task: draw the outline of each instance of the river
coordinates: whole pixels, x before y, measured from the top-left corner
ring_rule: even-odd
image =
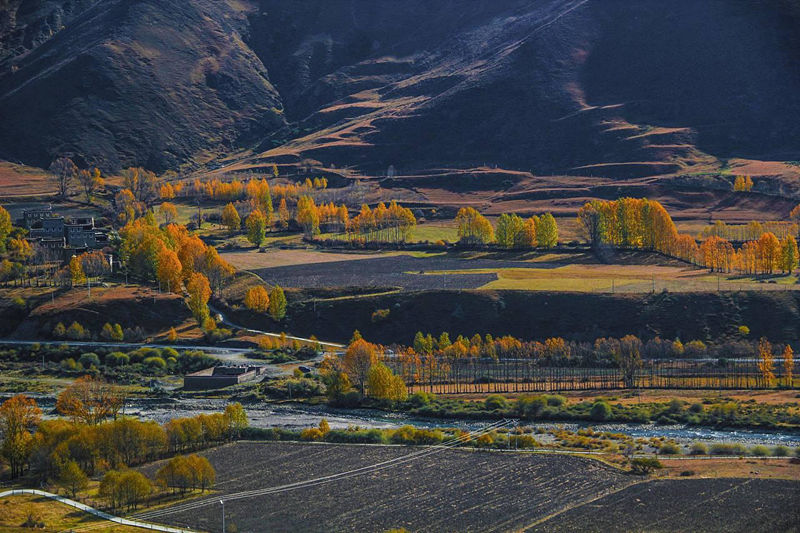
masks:
[[[326,418],[333,429],[343,429],[349,426],[385,429],[409,425],[428,428],[445,427],[456,427],[471,431],[479,430],[493,421],[485,420],[445,419],[417,417],[401,413],[394,413],[365,409],[338,409],[325,406],[310,406],[298,404],[278,404],[262,403],[245,405],[251,427],[263,428],[278,427],[286,429],[301,429],[317,425],[322,417]],[[639,423],[523,422],[525,426],[547,430],[558,427],[573,431],[590,426],[597,431],[623,433],[635,438],[665,437],[686,444],[696,442],[715,443],[719,442],[738,443],[749,446],[758,444],[770,446],[781,445],[793,448],[800,447],[800,433],[782,432],[772,432],[764,430],[724,430],[700,426],[644,424]],[[126,403],[125,414],[163,423],[174,418],[221,412],[229,402],[224,399],[175,399],[171,400],[130,400]],[[50,398],[36,398],[44,411],[53,415],[54,401]]]

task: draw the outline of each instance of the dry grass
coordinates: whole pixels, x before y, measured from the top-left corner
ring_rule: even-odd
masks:
[[[42,169],[12,163],[4,161],[0,161],[0,197],[26,197],[38,195],[48,195],[56,192],[56,188],[53,182],[49,180],[48,174]]]
[[[36,529],[33,531],[56,532],[92,526],[92,531],[99,532],[131,533],[145,531],[145,529],[115,524],[47,498],[31,495],[22,495],[3,498],[0,502],[0,532],[12,533],[31,531],[31,529],[21,527],[30,514],[46,525],[43,529]],[[108,524],[104,528],[103,524]]]
[[[659,458],[665,468],[662,474],[666,477],[677,477],[684,478],[688,477],[707,478],[750,478],[781,479],[800,480],[800,463],[792,463],[791,459],[785,458],[753,458],[695,459],[683,458],[669,459]],[[691,476],[681,476],[681,472],[694,472]]]

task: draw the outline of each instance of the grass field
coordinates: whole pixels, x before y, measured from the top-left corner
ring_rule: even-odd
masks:
[[[604,264],[589,254],[533,252],[523,253],[404,253],[327,252],[303,249],[286,249],[258,253],[254,250],[226,253],[225,258],[238,268],[253,271],[267,281],[278,283],[286,287],[324,287],[365,286],[398,287],[408,290],[447,288],[452,289],[503,289],[537,291],[602,292],[632,293],[704,291],[773,290],[793,290],[799,288],[796,275],[764,278],[709,274],[707,270],[657,256],[642,253],[621,255],[612,264]]]
[[[108,533],[113,532],[130,533],[147,531],[145,529],[115,524],[47,498],[33,495],[19,495],[0,499],[0,533],[22,533],[28,531],[59,532],[80,528],[90,528],[94,532]],[[22,527],[29,516],[44,524],[43,528]]]
[[[11,163],[6,161],[0,161],[0,197],[24,197],[40,195],[48,195],[56,192],[56,187],[54,182],[49,179],[49,175],[44,170],[33,167]]]

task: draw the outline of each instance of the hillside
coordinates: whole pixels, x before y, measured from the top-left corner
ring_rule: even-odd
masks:
[[[225,170],[262,169],[276,161],[289,166],[308,160],[319,168],[354,166],[362,175],[397,175],[383,186],[412,188],[433,201],[437,191],[491,190],[523,199],[533,191],[552,190],[551,196],[580,196],[604,177],[652,194],[676,184],[647,181],[647,177],[724,172],[752,164],[753,174],[769,177],[756,187],[765,194],[798,194],[796,167],[765,167],[760,161],[800,160],[800,33],[800,5],[790,0],[677,1],[511,0],[463,2],[278,0],[48,1],[37,5],[11,0],[0,28],[0,158],[44,166],[58,153],[73,151],[81,162],[113,169],[134,164],[162,170],[187,162],[208,162],[217,154],[250,149]],[[578,188],[537,179],[543,175],[573,175]],[[486,194],[476,201],[492,203]]]

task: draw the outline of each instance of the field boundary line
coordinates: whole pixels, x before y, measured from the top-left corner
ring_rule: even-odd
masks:
[[[652,479],[631,482],[618,487],[602,491],[591,497],[582,501],[567,505],[561,509],[538,519],[532,523],[515,530],[521,532],[526,532],[537,526],[542,524],[564,513],[591,503],[603,498],[620,492],[630,487],[651,482]]]
[[[52,493],[35,489],[14,489],[0,492],[0,498],[17,495],[23,495],[28,494],[46,497],[63,504],[81,510],[97,517],[117,524],[124,525],[168,533],[195,533],[195,530],[158,525],[142,521],[123,518],[104,512],[74,500]]]

